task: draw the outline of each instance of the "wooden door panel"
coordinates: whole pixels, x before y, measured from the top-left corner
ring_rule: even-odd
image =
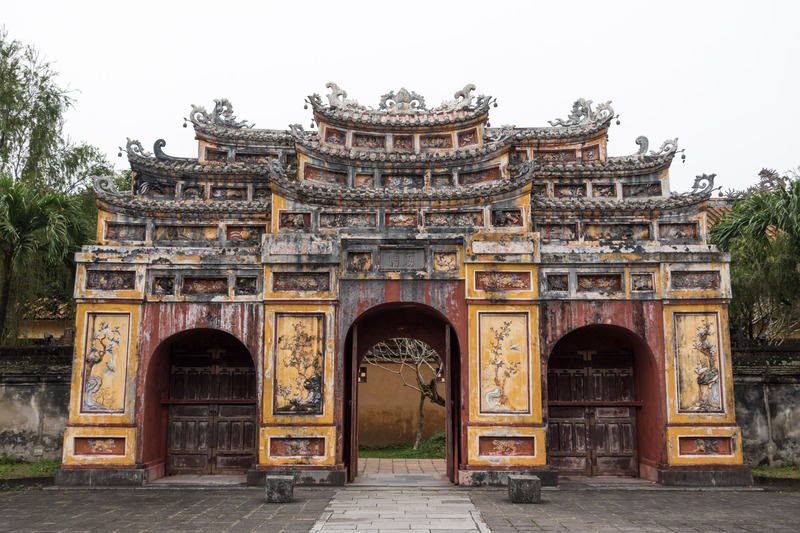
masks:
[[[634,401],[633,358],[631,353],[586,353],[555,355],[550,359],[551,365],[548,369],[548,382],[550,453],[551,465],[561,471],[593,475],[636,475],[638,471],[636,444],[635,407],[622,404]]]
[[[246,352],[227,354],[222,350],[213,349],[204,354],[190,353],[173,353],[170,380],[170,399],[168,433],[167,470],[168,474],[244,473],[256,462],[257,444],[256,407],[256,385],[255,372],[250,357]]]

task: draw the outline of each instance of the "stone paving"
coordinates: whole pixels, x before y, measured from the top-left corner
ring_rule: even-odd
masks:
[[[399,459],[363,458],[359,457],[358,462],[358,466],[359,476],[374,474],[437,474],[446,475],[446,459]]]
[[[293,504],[265,504],[263,489],[164,487],[129,489],[58,489],[0,493],[0,532],[49,532],[104,531],[113,532],[235,532],[244,531],[300,533],[334,531],[428,533],[478,532],[509,533],[540,531],[586,532],[595,531],[751,531],[800,531],[800,494],[741,490],[675,490],[634,480],[623,483],[571,480],[558,489],[543,489],[541,504],[510,504],[506,490],[465,488],[437,484],[438,476],[426,486],[409,487],[397,475],[376,478],[398,486],[350,485],[345,488],[296,488]]]

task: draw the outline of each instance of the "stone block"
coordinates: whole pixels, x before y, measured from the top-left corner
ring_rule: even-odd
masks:
[[[265,494],[267,503],[289,503],[293,501],[293,493],[295,482],[294,476],[288,475],[270,475],[266,477],[266,489]]]
[[[508,475],[508,492],[511,503],[539,503],[541,500],[541,480],[536,476]]]

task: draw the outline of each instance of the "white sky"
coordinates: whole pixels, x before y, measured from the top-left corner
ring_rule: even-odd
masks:
[[[312,111],[303,109],[303,97],[315,92],[326,95],[325,83],[335,81],[363,105],[377,105],[380,95],[403,86],[424,96],[430,108],[470,82],[497,99],[499,107],[490,111],[491,125],[546,126],[549,119],[565,118],[578,96],[598,102],[610,100],[622,123],[610,129],[610,156],[636,153],[635,137],[646,134],[654,150],[666,139],[676,137],[687,158],[684,165],[677,156],[671,170],[672,190],[689,190],[696,174],[715,173],[722,188],[743,188],[755,182],[762,166],[784,172],[800,165],[800,68],[800,1],[585,1],[395,2],[330,0],[325,2],[92,1],[0,0],[0,21],[14,38],[37,47],[60,73],[61,84],[75,90],[76,107],[68,113],[67,134],[100,147],[120,169],[127,163],[115,156],[128,137],[140,140],[149,151],[157,138],[166,139],[165,153],[181,157],[197,154],[192,130],[180,127],[194,103],[212,110],[214,98],[230,98],[238,119],[254,122],[258,128],[287,129],[290,123],[301,123],[308,130]]]

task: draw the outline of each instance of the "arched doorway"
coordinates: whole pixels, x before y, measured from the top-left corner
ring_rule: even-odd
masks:
[[[460,422],[458,414],[460,410],[461,357],[458,340],[451,324],[441,313],[430,307],[415,303],[388,303],[374,307],[360,315],[349,328],[344,345],[345,379],[344,387],[345,399],[344,461],[347,466],[349,480],[353,481],[358,473],[358,372],[364,357],[368,350],[382,341],[394,338],[410,338],[420,340],[432,347],[439,355],[443,363],[442,373],[445,383],[445,407],[446,457],[448,477],[454,483],[460,454],[459,444]]]
[[[605,325],[591,325],[574,330],[560,339],[552,350],[547,363],[547,380],[549,455],[550,464],[562,474],[638,476],[642,447],[648,453],[658,418],[656,414],[658,402],[648,398],[659,389],[652,352],[641,338],[623,327]]]
[[[163,475],[191,474],[244,474],[257,460],[258,435],[257,414],[257,378],[253,358],[245,346],[231,334],[217,330],[204,328],[181,332],[161,342],[153,355],[145,388],[145,409],[147,414],[144,422],[145,452],[158,462],[163,461]]]

